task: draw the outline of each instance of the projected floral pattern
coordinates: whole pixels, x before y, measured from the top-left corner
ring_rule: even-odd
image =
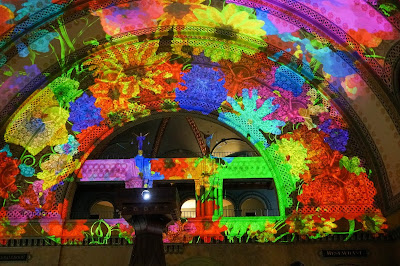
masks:
[[[66,186],[78,178],[80,169],[98,143],[111,134],[114,128],[156,112],[177,112],[181,110],[214,116],[250,140],[264,158],[257,167],[264,167],[267,160],[279,174],[275,179],[280,195],[280,215],[243,220],[239,218],[222,217],[219,188],[222,179],[240,173],[230,168],[241,164],[241,158],[190,158],[145,160],[144,169],[149,169],[148,179],[195,179],[198,203],[205,210],[194,218],[171,225],[164,237],[164,242],[189,242],[198,237],[206,241],[247,237],[260,242],[275,242],[297,236],[316,238],[338,233],[351,235],[361,230],[377,235],[387,228],[384,218],[374,202],[376,191],[365,160],[348,147],[352,139],[351,127],[336,108],[335,98],[350,102],[361,99],[370,91],[361,67],[369,63],[373,71],[383,62],[386,46],[400,37],[398,30],[388,21],[399,16],[399,5],[379,0],[379,6],[360,1],[296,1],[326,17],[326,25],[333,23],[339,27],[337,35],[321,31],[320,26],[307,23],[296,25],[278,16],[272,7],[249,1],[243,6],[238,4],[246,1],[144,0],[125,3],[89,1],[89,12],[87,17],[77,20],[77,29],[67,22],[62,11],[74,6],[74,1],[20,1],[0,1],[0,67],[1,117],[5,128],[0,154],[0,197],[4,200],[0,213],[0,242],[5,245],[8,239],[30,236],[25,227],[32,221],[37,221],[37,233],[42,237],[60,244],[74,244],[89,238],[90,244],[104,244],[114,235],[132,242],[135,230],[122,219],[101,220],[92,224],[84,219],[65,223],[68,201],[60,198]],[[341,228],[339,220],[348,220],[348,229]],[[53,24],[43,29],[39,19]],[[15,65],[12,55],[21,62],[21,66]],[[293,211],[286,216],[285,208]],[[49,62],[58,68],[49,68]]]

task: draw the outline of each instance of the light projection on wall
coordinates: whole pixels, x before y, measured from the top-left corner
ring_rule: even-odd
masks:
[[[349,238],[356,232],[363,230],[376,235],[383,233],[387,226],[380,210],[375,203],[374,175],[357,146],[359,139],[353,134],[352,125],[343,115],[352,102],[371,90],[365,65],[375,72],[382,65],[386,46],[399,38],[399,32],[390,22],[399,17],[399,4],[394,1],[294,1],[278,5],[265,1],[166,0],[112,1],[57,1],[41,0],[15,1],[1,0],[0,5],[0,105],[3,137],[0,149],[0,195],[3,204],[0,213],[0,242],[5,245],[9,239],[38,236],[63,244],[79,243],[86,238],[91,244],[105,244],[113,235],[133,241],[134,229],[123,219],[91,221],[67,219],[69,201],[64,197],[70,182],[88,182],[98,180],[125,181],[127,187],[151,186],[154,180],[195,179],[196,217],[182,220],[169,226],[163,241],[188,243],[200,238],[206,241],[238,238],[243,242],[252,238],[259,242],[277,242],[289,237],[319,238],[334,234],[345,234]],[[251,158],[217,158],[213,157],[161,159],[132,155],[132,160],[86,161],[96,146],[116,129],[147,116],[161,112],[194,112],[217,119],[242,135],[251,142],[262,156]],[[223,217],[223,179],[273,177],[277,189],[280,215],[255,217]],[[111,168],[107,175],[90,167],[100,165]]]

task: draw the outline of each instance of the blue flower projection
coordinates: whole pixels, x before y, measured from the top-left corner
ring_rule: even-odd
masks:
[[[302,87],[305,81],[305,79],[297,73],[289,68],[289,67],[282,65],[276,70],[275,81],[272,85],[277,86],[285,90],[290,91],[292,92],[295,97],[299,96],[302,92]]]
[[[12,155],[11,150],[10,152],[10,148],[8,144],[7,144],[0,150],[0,154],[1,152],[5,152],[7,153],[7,157],[11,157]]]
[[[258,20],[261,20],[265,22],[265,23],[262,28],[264,30],[265,30],[267,35],[275,35],[279,34],[279,31],[275,26],[270,20],[268,17],[269,11],[264,11],[260,9],[256,9],[256,15]]]
[[[58,10],[62,10],[62,6],[54,4],[53,4],[51,0],[28,0],[28,1],[22,4],[22,8],[17,11],[17,15],[14,19],[19,20],[25,17],[33,14],[40,11],[45,8],[50,9],[50,7],[54,7]]]
[[[330,137],[325,137],[324,140],[329,145],[331,149],[336,150],[341,152],[345,152],[346,150],[346,146],[349,138],[349,134],[347,130],[342,129],[338,128],[332,128],[331,123],[332,125],[332,121],[333,120],[329,119],[319,126],[319,127],[322,131],[330,135],[328,136]]]
[[[45,129],[45,124],[42,120],[41,118],[36,118],[32,117],[25,125],[26,128],[30,133],[35,134],[42,133]]]
[[[94,125],[98,125],[103,119],[100,114],[101,109],[94,106],[96,99],[95,97],[87,95],[85,92],[83,95],[74,102],[71,102],[70,105],[71,112],[69,117],[69,121],[73,122],[72,130],[80,132],[85,129]]]
[[[341,129],[332,129],[330,133],[328,134],[331,136],[324,138],[324,140],[327,144],[328,143],[331,148],[331,149],[336,150],[341,152],[345,152],[346,151],[346,147],[349,137],[348,131]]]
[[[285,122],[280,120],[263,120],[264,117],[276,111],[280,106],[272,104],[274,98],[272,97],[266,100],[260,108],[257,108],[258,91],[253,88],[251,97],[250,98],[248,89],[243,89],[242,93],[243,99],[243,109],[235,99],[228,97],[227,101],[232,105],[232,109],[240,114],[238,115],[232,112],[220,113],[218,120],[228,123],[245,136],[249,135],[258,140],[250,140],[254,143],[265,138],[260,131],[261,130],[266,133],[270,133],[280,135],[281,131],[278,127],[285,125]],[[240,129],[234,126],[234,125],[241,125]]]
[[[22,164],[18,166],[20,170],[21,175],[25,176],[26,177],[32,177],[35,173],[35,169],[32,167],[25,164]]]
[[[227,95],[227,91],[223,86],[225,83],[222,73],[211,68],[203,67],[196,65],[194,65],[189,73],[185,74],[182,79],[186,82],[179,84],[186,87],[186,90],[175,89],[176,96],[176,100],[179,104],[181,108],[192,111],[198,111],[206,115],[219,108],[222,102],[226,100]]]
[[[44,53],[49,52],[49,45],[51,41],[55,38],[59,36],[58,33],[54,32],[50,32],[46,30],[39,30],[30,35],[28,39],[29,47],[31,49],[35,51]],[[19,56],[24,57],[28,56],[30,52],[28,48],[24,43],[21,42],[17,44],[17,48]]]
[[[78,152],[78,148],[80,144],[75,138],[73,135],[68,135],[68,141],[67,143],[55,146],[54,150],[58,153],[61,154],[74,155]]]

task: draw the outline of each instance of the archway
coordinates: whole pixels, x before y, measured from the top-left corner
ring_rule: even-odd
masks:
[[[235,207],[233,203],[229,200],[225,199],[223,199],[223,216],[226,217],[234,217],[235,215]]]
[[[192,218],[196,217],[196,200],[194,199],[190,199],[183,202],[183,204],[181,206],[181,217],[186,218]]]
[[[92,205],[90,209],[90,218],[93,219],[113,219],[115,215],[115,210],[113,204],[107,201],[99,201]]]
[[[278,192],[279,216],[236,222],[228,216],[218,220],[218,225],[225,226],[233,236],[240,236],[252,228],[264,229],[267,222],[276,226],[281,223],[307,219],[311,216],[314,222],[322,220],[320,211],[334,219],[372,219],[380,229],[384,229],[380,211],[372,199],[376,193],[368,168],[381,170],[379,152],[371,159],[362,155],[375,148],[373,143],[359,149],[359,143],[366,143],[356,135],[365,127],[354,111],[357,107],[357,99],[372,90],[379,91],[381,86],[370,86],[365,76],[368,57],[357,49],[352,53],[347,52],[347,47],[359,47],[347,34],[328,36],[316,25],[310,25],[302,19],[293,21],[294,31],[283,29],[284,35],[267,33],[265,25],[279,31],[268,16],[276,16],[263,11],[266,7],[250,1],[248,5],[258,8],[246,9],[233,4],[193,5],[190,10],[192,21],[180,21],[184,25],[152,25],[156,19],[149,20],[150,26],[140,30],[134,24],[130,33],[118,31],[115,25],[107,24],[103,10],[92,1],[91,12],[76,13],[86,25],[73,25],[59,18],[56,24],[51,16],[44,16],[50,23],[46,28],[29,20],[8,37],[1,63],[3,76],[11,75],[3,85],[10,90],[2,112],[4,142],[2,157],[5,164],[14,170],[4,178],[1,193],[8,219],[43,220],[43,211],[51,219],[64,219],[72,195],[68,195],[75,179],[80,178],[82,166],[98,145],[114,132],[130,123],[163,112],[192,112],[212,117],[239,133],[255,147],[262,158],[255,160],[242,157],[228,158],[215,158],[209,157],[191,161],[179,160],[175,162],[204,167],[197,175],[208,181],[200,184],[204,189],[204,202],[212,201],[214,213],[208,215],[217,218],[222,216],[220,187],[223,178],[237,178],[251,172],[247,177],[273,178]],[[241,28],[212,27],[198,13],[213,12],[223,18],[228,11],[242,17],[254,26],[253,33]],[[39,41],[49,44],[52,39],[53,61],[49,66],[46,54],[36,57]],[[166,160],[154,160],[152,171],[161,175]],[[304,32],[297,25],[305,22],[306,28],[321,34],[316,37]],[[51,4],[57,17],[66,4]],[[342,203],[338,206],[332,190],[340,191]],[[103,9],[112,13],[126,7],[117,5]],[[219,237],[222,231],[217,233],[213,232],[203,238]],[[320,198],[315,196],[315,191],[327,189]],[[12,65],[13,55],[20,61],[22,65]],[[336,40],[334,49],[327,44],[331,39]],[[357,94],[353,82],[363,89]],[[31,64],[24,62],[24,56],[30,56]],[[160,17],[167,15],[159,5]],[[356,201],[358,206],[353,213],[351,206]],[[55,232],[44,225],[43,232]],[[200,233],[203,223],[199,222],[197,227]],[[317,229],[309,233],[314,238]],[[294,233],[303,233],[292,227]],[[71,5],[68,10],[80,7]],[[389,33],[384,38],[393,39]],[[370,137],[366,130],[363,137]],[[354,231],[352,221],[349,229]]]
[[[256,197],[249,197],[241,203],[240,207],[242,214],[240,215],[245,216],[268,216],[266,204],[258,198]]]

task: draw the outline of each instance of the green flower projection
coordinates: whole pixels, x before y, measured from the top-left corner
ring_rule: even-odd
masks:
[[[147,187],[156,179],[174,180],[195,179],[195,194],[199,210],[194,218],[179,221],[168,227],[163,241],[189,243],[199,238],[206,241],[238,238],[242,241],[254,240],[262,243],[292,240],[297,236],[313,239],[335,234],[347,234],[347,239],[360,230],[377,236],[387,229],[386,221],[374,199],[376,191],[373,181],[375,177],[364,152],[355,145],[359,141],[346,110],[364,104],[374,93],[365,72],[381,73],[386,50],[399,39],[400,33],[390,22],[392,18],[399,17],[398,5],[388,1],[379,1],[380,5],[368,4],[356,5],[351,1],[279,1],[279,7],[268,1],[177,0],[103,1],[90,1],[85,5],[72,1],[21,0],[0,2],[0,105],[3,137],[0,144],[0,193],[3,203],[0,213],[0,243],[5,245],[10,238],[38,237],[61,244],[77,244],[86,239],[92,244],[106,244],[114,235],[131,243],[136,232],[123,218],[94,221],[68,219],[70,199],[64,198],[66,189],[73,182],[79,182],[86,160],[103,140],[132,121],[139,122],[144,117],[164,112],[173,113],[183,112],[206,116],[218,120],[251,142],[261,157],[216,158],[212,156],[197,158],[152,159],[140,157],[133,170]],[[256,178],[274,178],[280,212],[276,215],[255,217],[225,217],[223,211],[223,189],[224,179]],[[298,5],[305,7],[301,12],[302,19],[290,19]],[[72,22],[67,16],[81,10],[79,17]],[[129,182],[121,177],[109,177],[109,181]],[[307,20],[311,13],[319,17]]]

